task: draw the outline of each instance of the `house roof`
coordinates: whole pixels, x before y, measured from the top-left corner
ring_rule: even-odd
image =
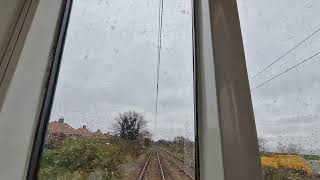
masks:
[[[69,134],[82,136],[87,137],[91,136],[90,137],[102,139],[108,139],[112,137],[112,135],[108,133],[109,134],[105,134],[103,133],[99,130],[95,132],[91,132],[85,125],[80,128],[76,129],[72,128],[69,124],[65,123],[64,124],[64,119],[59,119],[58,121],[54,121],[49,123],[48,128],[48,133],[55,134]]]
[[[102,133],[99,131],[95,131],[97,132],[92,133],[92,135],[91,135],[93,138],[104,139],[107,137]]]
[[[112,138],[113,136],[108,132],[109,133],[104,133],[104,135],[108,138]]]
[[[75,129],[74,129],[69,125],[66,123],[58,121],[52,121],[54,122],[50,122],[48,126],[48,133],[54,133],[58,134],[56,133],[67,134],[71,134],[75,133]]]
[[[89,136],[93,133],[88,129],[85,127],[87,126],[84,126],[75,130],[75,133],[82,136]]]
[[[112,137],[110,134],[105,134],[100,131],[100,130],[97,131],[91,134],[92,139],[93,138],[102,139],[108,139]]]

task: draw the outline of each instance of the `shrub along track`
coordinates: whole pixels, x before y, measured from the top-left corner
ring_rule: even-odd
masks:
[[[170,154],[163,150],[160,150],[159,154],[161,161],[162,159],[165,174],[169,174],[171,175],[170,179],[175,180],[183,180],[188,179],[195,180],[194,174],[195,170],[194,165],[189,166],[185,167],[185,161],[182,160],[172,154]]]
[[[185,160],[182,158],[175,155],[169,151],[163,148],[161,148],[161,151],[165,152],[167,154],[171,157],[178,162],[183,164],[184,165],[188,165],[189,167],[190,168],[194,170],[195,168],[194,160],[189,158],[185,159]]]

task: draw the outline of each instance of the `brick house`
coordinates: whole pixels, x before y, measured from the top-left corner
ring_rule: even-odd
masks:
[[[87,127],[88,126],[84,125],[82,127],[75,130],[75,132],[76,136],[81,137],[90,137],[92,133]]]
[[[113,136],[109,133],[103,133],[99,130],[95,132],[90,131],[85,124],[81,128],[75,129],[69,125],[70,124],[65,123],[63,118],[61,118],[57,121],[53,121],[49,123],[47,133],[45,144],[48,147],[58,147],[64,142],[65,138],[69,137],[76,138],[85,138],[102,139],[106,140],[107,139],[111,139],[112,137]]]
[[[106,140],[112,138],[112,136],[109,132],[107,133],[102,133],[100,129],[97,130],[97,131],[91,134],[91,138],[98,139],[102,139]]]
[[[58,121],[54,121],[49,123],[47,133],[45,144],[46,146],[51,147],[60,146],[63,142],[66,137],[73,137],[76,135],[75,131],[76,130],[69,125],[70,124],[65,123],[63,118],[60,118]]]
[[[49,123],[48,128],[48,134],[51,135],[55,135],[53,134],[57,135],[62,134],[69,136],[67,135],[71,135],[75,134],[75,129],[70,126],[69,124],[65,123],[63,118],[61,118],[57,121],[54,121]]]

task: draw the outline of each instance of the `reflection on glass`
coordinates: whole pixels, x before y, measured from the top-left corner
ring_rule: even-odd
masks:
[[[314,1],[287,0],[279,1],[275,0],[261,1],[248,0],[244,1],[238,1],[239,12],[248,70],[250,84],[257,129],[263,174],[266,180],[281,179],[320,179],[320,145],[319,141],[320,135],[319,127],[320,123],[319,115],[320,99],[319,93],[320,91],[319,54],[320,43],[319,39],[320,35],[319,22],[315,17],[319,17],[320,1]]]
[[[57,87],[45,141],[38,179],[160,179],[163,175],[168,179],[187,179],[195,176],[195,156],[193,78],[192,29],[191,0],[163,1],[163,14],[158,0],[135,1],[131,0],[75,0],[72,9]],[[159,18],[160,14],[162,18],[162,27],[159,31]],[[159,34],[161,34],[161,44],[159,44]]]

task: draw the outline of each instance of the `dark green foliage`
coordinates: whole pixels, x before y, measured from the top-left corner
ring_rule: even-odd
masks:
[[[318,155],[304,155],[304,158],[307,160],[320,160],[320,156]]]
[[[149,133],[145,131],[145,129],[147,122],[144,118],[143,115],[134,111],[129,111],[127,112],[121,113],[120,112],[119,117],[115,118],[115,122],[113,126],[115,134],[116,134],[123,139],[130,140],[136,140],[145,136],[145,135]]]
[[[269,168],[264,167],[263,170],[263,176],[264,180],[303,180],[301,179],[306,180],[312,179],[309,177],[308,177],[305,171],[301,171],[286,169],[281,168],[277,169]]]

